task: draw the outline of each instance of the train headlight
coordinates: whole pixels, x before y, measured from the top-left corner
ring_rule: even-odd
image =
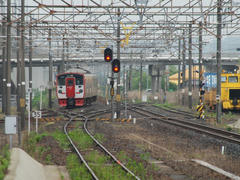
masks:
[[[81,89],[78,91],[81,93],[84,91]]]

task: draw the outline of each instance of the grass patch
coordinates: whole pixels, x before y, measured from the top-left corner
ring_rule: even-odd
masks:
[[[124,179],[129,180],[133,179],[133,178],[130,174],[126,174],[119,165],[111,162],[113,161],[109,159],[111,158],[100,152],[94,150],[90,150],[94,148],[94,144],[93,142],[88,135],[86,135],[83,131],[79,129],[76,129],[68,133],[70,136],[77,145],[82,152],[83,150],[85,154],[84,157],[99,178],[99,179],[114,180]],[[143,164],[135,161],[127,157],[126,154],[122,153],[120,155],[121,158],[126,160],[127,158],[127,167],[133,171],[135,173],[139,175],[144,179],[150,179],[146,177],[146,170]],[[100,141],[105,141],[104,135],[100,134],[96,134],[94,137]],[[81,170],[77,168],[75,173],[72,172],[72,174],[76,174]]]
[[[134,178],[130,174],[126,174],[118,164],[113,163],[110,157],[101,152],[94,150],[95,146],[92,139],[84,132],[80,129],[74,129],[68,133],[78,148],[84,153],[84,157],[90,166],[99,178],[100,179],[113,180],[117,180],[121,179],[126,180],[130,180]],[[51,136],[57,141],[59,145],[63,150],[69,148],[69,143],[67,138],[63,132],[58,130],[51,133],[46,132],[41,134],[31,133],[26,140],[25,145],[26,150],[34,157],[42,159],[46,164],[53,164],[54,162],[53,156],[50,153],[46,155],[46,153],[51,152],[51,146],[47,147],[42,146],[41,140],[45,137]],[[91,180],[92,178],[87,169],[81,162],[78,157],[75,153],[70,153],[66,158],[66,166],[70,176],[72,180]],[[121,152],[119,155],[120,157],[119,159],[124,162],[125,165],[142,179],[152,179],[146,176],[146,170],[143,164],[135,161],[127,157],[125,153]],[[103,142],[106,140],[102,134],[95,134],[95,138],[101,142]],[[143,159],[147,159],[150,154],[145,154],[140,157]]]
[[[142,179],[146,179],[150,180],[154,178],[147,176],[147,171],[142,162],[137,162],[134,160],[128,157],[125,153],[126,152],[121,151],[117,156],[119,160],[123,162],[133,173],[139,175],[137,176],[141,178]],[[147,154],[141,155],[141,157],[144,161],[147,158],[149,158],[150,154],[146,153]]]
[[[59,130],[58,130],[54,132],[49,135],[52,136],[59,144],[61,148],[65,150],[69,148],[69,142],[65,134]]]
[[[81,165],[78,157],[78,156],[74,154],[71,154],[67,156],[67,164],[66,166],[70,176],[72,180],[91,180],[92,178],[90,174],[89,174],[87,169],[82,163]]]
[[[97,141],[101,142],[105,142],[106,140],[104,137],[104,135],[97,133],[93,136],[97,139]]]
[[[162,103],[164,104],[152,104],[155,106],[168,109],[175,108],[176,108],[176,105],[171,104],[167,103]]]
[[[236,119],[236,115],[235,115],[230,111],[227,113],[223,113],[223,119],[227,121],[229,121],[233,119]]]
[[[85,133],[81,130],[80,129],[76,129],[74,130],[69,132],[69,135],[74,142],[76,143],[77,147],[78,147],[82,150],[86,150],[87,149],[93,145],[93,140]]]
[[[85,158],[87,162],[101,164],[107,163],[107,162],[110,158],[108,156],[104,156],[100,154],[96,151],[91,151]]]
[[[37,148],[36,144],[44,137],[49,135],[46,133],[36,134],[38,133],[32,132],[31,132],[29,136],[27,138],[24,144],[24,148],[25,147],[27,152],[32,155],[34,155],[36,152],[38,150],[37,155],[39,151],[41,154],[43,150],[42,149],[37,149]]]
[[[9,150],[8,145],[6,145],[1,149],[0,154],[0,180],[3,180],[6,172],[7,172],[7,170],[10,160],[10,154]]]

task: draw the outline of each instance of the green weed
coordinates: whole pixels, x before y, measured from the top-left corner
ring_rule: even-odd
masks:
[[[46,164],[51,164],[52,157],[51,154],[49,154],[47,155],[45,160]]]
[[[87,169],[82,163],[81,165],[79,159],[76,154],[71,154],[67,156],[67,166],[66,166],[68,170],[70,176],[72,180],[91,180],[92,178]]]
[[[125,164],[126,164],[126,165],[133,173],[138,175],[141,179],[150,179],[150,177],[147,178],[146,175],[147,172],[145,167],[144,167],[143,163],[139,162],[137,162],[134,160],[128,157],[125,152],[121,151],[118,155],[117,157]],[[146,154],[141,156],[141,158],[149,158],[150,154],[146,153]]]
[[[5,146],[4,146],[0,152],[0,180],[3,180],[4,177],[8,167],[10,159],[10,153],[8,147],[8,145],[7,145]]]
[[[106,141],[106,138],[105,140],[104,135],[97,133],[96,133],[94,137],[99,141],[102,142]]]
[[[107,162],[109,158],[107,157],[109,156],[105,156],[101,155],[96,151],[94,151],[90,152],[86,157],[86,160],[89,162],[101,164],[103,164]]]
[[[59,130],[58,130],[54,132],[49,135],[52,136],[59,144],[62,149],[68,149],[69,146],[69,142],[65,134]]]
[[[233,129],[232,128],[228,126],[226,129],[228,131],[232,131]]]
[[[91,146],[93,145],[93,140],[85,133],[81,130],[80,129],[76,129],[74,130],[69,132],[69,135],[72,139],[77,145],[81,150],[85,150]]]
[[[36,144],[44,137],[49,135],[47,133],[37,134],[34,132],[32,132],[28,137],[27,142],[26,140],[26,144],[25,146],[27,151],[31,154],[35,153],[36,151]]]
[[[166,103],[162,103],[164,104],[154,104],[154,106],[160,107],[168,109],[170,109],[176,107],[172,104]]]
[[[140,158],[143,160],[148,161],[150,157],[150,153],[149,152],[145,152],[147,153],[140,154]]]

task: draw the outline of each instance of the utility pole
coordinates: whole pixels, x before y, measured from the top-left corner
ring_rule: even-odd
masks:
[[[25,85],[25,61],[24,44],[24,33],[25,29],[24,25],[25,21],[25,13],[24,9],[25,4],[25,0],[21,0],[21,22],[20,37],[21,35],[20,44],[20,50],[21,68],[21,96],[20,100],[21,112],[21,129],[22,131],[25,127],[25,96],[26,98],[25,92],[26,94]]]
[[[124,75],[123,79],[124,91],[123,96],[124,94],[124,117],[127,118],[127,100],[126,102],[127,94],[127,72],[125,64],[123,67],[123,75]]]
[[[53,66],[51,47],[51,28],[49,28],[49,35],[48,39],[49,45],[49,85],[48,83],[49,89],[49,96],[48,103],[49,101],[48,107],[51,108],[52,108],[52,76]]]
[[[29,98],[30,112],[32,112],[32,49],[33,51],[32,46],[32,27],[31,23],[32,19],[30,16],[30,20],[29,35],[29,92],[30,90],[29,96],[30,94]]]
[[[189,97],[188,101],[189,109],[192,109],[192,24],[190,21],[189,28],[189,48],[188,46],[189,50],[189,74],[188,89],[188,97]]]
[[[20,113],[20,104],[21,88],[21,69],[20,54],[20,37],[19,39],[20,33],[20,24],[18,21],[17,26],[17,112]],[[19,119],[20,121],[20,118]]]
[[[140,69],[140,74],[139,87],[139,91],[140,101],[142,98],[142,58],[141,56]]]
[[[6,91],[6,46],[3,46],[2,51],[2,70],[3,68],[2,75],[3,78],[2,83],[3,81],[2,85],[3,83],[2,87],[3,91],[2,92],[2,112],[5,113],[6,111],[6,95],[5,97]],[[6,24],[5,19],[6,21],[5,17],[3,20],[2,27],[2,36],[4,36],[5,37],[4,40],[6,43]]]
[[[221,73],[222,69],[221,64],[221,47],[222,25],[222,0],[218,0],[217,3],[217,51],[216,55],[217,59],[217,92],[216,96],[217,108],[217,116],[216,118],[218,123],[221,123],[221,103]]]
[[[199,22],[199,86],[200,84],[200,83],[202,80],[203,73],[202,68],[202,22]],[[200,90],[200,85],[199,88]]]
[[[6,115],[10,115],[11,114],[10,110],[11,112],[11,0],[7,0],[7,62],[6,75],[7,73],[6,80],[6,111]]]
[[[177,94],[178,98],[177,99],[179,105],[180,103],[180,86],[181,72],[180,74],[181,67],[180,69],[181,65],[181,62],[180,64],[181,60],[181,40],[179,37],[178,48],[178,64],[179,62],[178,67],[178,89]]]
[[[67,38],[66,45],[66,53],[67,65],[67,69],[68,69],[70,65],[69,64],[69,40]]]
[[[128,84],[128,91],[131,91],[131,87],[132,73],[132,65],[129,65],[129,71]],[[131,59],[132,61],[132,57],[131,55]]]
[[[114,118],[114,106],[113,102],[114,98],[113,100],[114,94],[114,74],[112,70],[111,71],[111,78],[110,82],[111,90],[111,119],[113,122]],[[110,69],[112,69],[111,64],[110,65]]]
[[[62,59],[60,67],[60,73],[63,73],[64,72],[65,60],[65,39],[63,34],[62,47],[63,47],[62,54]]]
[[[167,100],[166,95],[167,91],[166,93],[167,89],[167,73],[166,75],[167,69],[165,64],[164,69],[164,75],[162,77],[164,80],[164,92],[163,103],[166,103],[166,98]]]
[[[185,103],[185,84],[186,78],[185,80],[186,65],[186,48],[185,35],[185,31],[183,31],[183,43],[182,47],[183,45],[182,54],[182,105],[186,104]]]
[[[20,104],[21,92],[21,69],[20,52],[20,37],[19,39],[20,33],[20,24],[21,23],[17,22],[17,106],[18,122],[18,126],[17,124],[18,132],[18,144],[21,145],[21,108]]]
[[[124,66],[124,95],[125,109],[125,118],[127,118],[127,100],[126,102],[127,98],[127,75],[126,66]]]
[[[116,97],[117,105],[117,118],[120,118],[120,107],[121,109],[120,104],[121,97],[120,92],[120,71],[118,72],[117,83],[117,93]],[[117,12],[118,17],[118,21],[117,34],[117,58],[120,62],[120,8],[118,8],[118,14]]]

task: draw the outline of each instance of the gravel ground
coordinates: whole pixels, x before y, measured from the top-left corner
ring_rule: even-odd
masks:
[[[112,151],[116,153],[122,150],[127,152],[129,156],[140,161],[141,154],[150,153],[150,156],[146,162],[146,165],[150,168],[152,165],[150,160],[157,162],[159,169],[158,171],[148,172],[154,176],[154,179],[229,179],[197,164],[189,160],[194,159],[199,159],[205,161],[232,173],[240,175],[240,171],[239,167],[240,163],[240,159],[236,158],[239,153],[239,146],[217,140],[213,138],[187,130],[156,121],[145,118],[136,114],[132,113],[132,116],[137,118],[137,124],[133,125],[132,123],[108,122],[104,122],[98,121],[89,123],[89,127],[93,133],[101,133],[105,135],[106,139],[105,145]],[[225,156],[221,154],[221,147],[223,146],[227,147]]]
[[[239,170],[240,160],[239,156],[240,152],[240,146],[229,143],[181,128],[170,125],[154,120],[149,119],[132,112],[131,115],[137,119],[136,124],[125,122],[124,123],[115,121],[114,122],[104,121],[90,121],[88,127],[92,133],[102,133],[105,137],[104,145],[115,155],[122,151],[126,152],[127,155],[139,162],[142,162],[146,168],[148,175],[156,179],[166,180],[171,179],[176,180],[199,179],[214,179],[218,180],[225,179],[229,179],[197,164],[191,161],[191,159],[199,159],[207,162],[234,174],[240,175],[240,168]],[[65,163],[64,159],[68,153],[61,150],[56,142],[51,138],[44,138],[40,141],[40,145],[44,147],[51,147],[51,154],[54,154],[52,163],[60,165],[64,165]],[[54,123],[41,122],[40,127],[40,132],[49,131],[62,130],[66,121],[62,120]],[[82,113],[99,110],[107,107],[97,104],[93,104],[92,106],[74,109],[70,111]],[[221,154],[221,150],[222,146],[225,146],[226,150],[224,155]],[[39,158],[41,162],[45,163],[44,159]],[[110,114],[101,117],[110,117]]]

